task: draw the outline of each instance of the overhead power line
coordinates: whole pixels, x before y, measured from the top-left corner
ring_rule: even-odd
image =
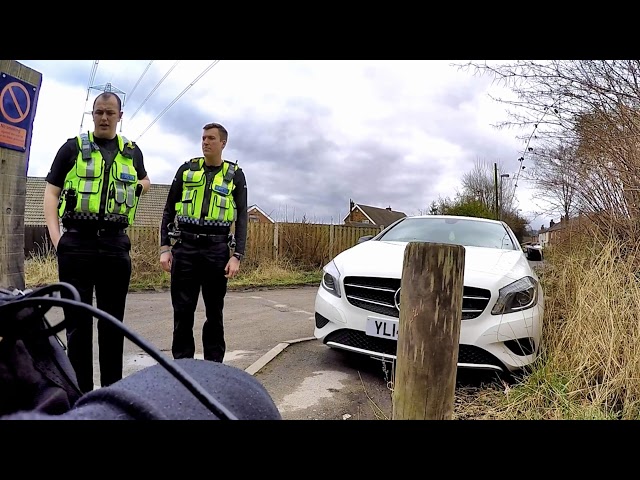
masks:
[[[138,108],[129,119],[130,120],[134,118],[135,116],[149,99],[157,89],[163,82],[180,61],[181,60],[177,60],[173,65],[161,79],[151,91],[149,94],[139,106]]]
[[[521,171],[525,168],[523,164],[525,160],[527,153],[533,151],[533,147],[530,147],[530,143],[536,132],[538,128],[540,123],[543,121],[549,110],[553,109],[556,114],[558,113],[556,106],[558,99],[549,106],[545,106],[544,111],[541,116],[539,120],[534,124],[534,128],[526,142],[524,150],[522,156],[518,159],[519,165],[518,171],[515,176],[514,185],[510,198],[510,202],[513,201],[515,194],[515,190],[518,186],[518,180],[519,180]]]
[[[145,75],[152,64],[154,60],[150,60],[148,64],[135,84],[129,94],[129,101],[130,99],[132,94],[134,93],[140,82]],[[124,103],[123,106],[124,108]]]
[[[157,121],[162,116],[182,97],[186,92],[189,89],[198,81],[211,69],[218,63],[221,61],[219,60],[215,60],[188,85],[163,111],[152,121],[150,125],[143,130],[141,134],[135,139],[136,143],[148,129],[149,130]]]

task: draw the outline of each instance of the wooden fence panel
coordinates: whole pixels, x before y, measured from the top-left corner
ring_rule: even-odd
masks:
[[[301,223],[292,223],[278,223],[278,254],[280,258],[285,258],[293,263],[310,267],[321,267],[327,260],[329,253],[329,225]]]
[[[128,228],[127,232],[131,241],[132,248],[135,248],[141,250],[146,250],[155,249],[159,251],[160,245],[160,224],[156,226],[133,226]]]
[[[380,232],[379,227],[362,227],[339,225],[299,223],[269,223],[249,222],[248,229],[246,251],[247,260],[255,264],[278,259],[291,262],[299,266],[310,268],[320,268],[341,252],[355,245],[360,237],[366,235],[374,235]],[[159,248],[159,225],[154,227],[140,226],[129,227],[128,232],[133,249],[138,252],[152,251]],[[46,252],[51,248],[46,226],[25,226],[25,256],[40,252],[44,247]]]
[[[276,248],[274,245],[274,235],[275,225],[270,223],[249,222],[247,234],[247,243],[245,253],[248,261],[258,263],[262,261],[269,261],[276,259]]]
[[[334,240],[332,252],[332,258],[343,251],[357,244],[357,240],[361,237],[367,235],[374,235],[380,232],[382,230],[377,227],[364,227],[340,225],[333,225],[334,233]]]

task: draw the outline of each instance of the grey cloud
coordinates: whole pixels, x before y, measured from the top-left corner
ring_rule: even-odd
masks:
[[[520,154],[516,149],[518,142],[515,137],[512,144],[506,146],[504,140],[498,141],[498,130],[488,124],[483,131],[478,129],[477,120],[473,113],[467,110],[463,110],[461,106],[474,104],[477,100],[479,95],[485,95],[482,87],[470,82],[464,82],[464,88],[458,88],[447,91],[435,101],[430,100],[424,103],[416,102],[402,106],[403,117],[402,122],[395,126],[392,121],[385,120],[384,124],[378,121],[379,128],[383,128],[393,135],[401,137],[409,125],[431,137],[447,142],[462,149],[465,162],[457,166],[447,165],[448,170],[454,168],[462,173],[471,169],[476,158],[485,158],[491,161],[503,162],[509,166],[511,161],[516,161]]]
[[[239,161],[247,177],[250,203],[256,203],[266,211],[289,216],[313,218],[323,221],[341,219],[347,212],[349,197],[361,203],[377,206],[387,206],[410,213],[425,205],[409,206],[414,204],[416,195],[429,195],[439,175],[446,171],[440,160],[429,152],[424,152],[424,161],[418,166],[405,163],[408,151],[398,150],[392,130],[376,136],[374,141],[360,141],[341,146],[337,140],[342,140],[341,132],[333,130],[329,111],[308,100],[287,103],[277,118],[264,118],[238,111],[234,117],[221,121],[229,129],[230,137],[225,157]],[[164,129],[173,128],[172,132],[193,141],[193,135],[199,135],[204,124],[215,119],[196,105],[185,103],[176,105],[163,117]],[[286,202],[271,200],[278,195],[286,195]]]
[[[338,158],[330,158],[332,153],[326,152],[308,165],[309,171],[302,173],[291,172],[291,176],[277,174],[278,169],[266,167],[268,173],[263,174],[261,169],[252,173],[257,177],[252,183],[257,191],[256,198],[265,198],[264,203],[268,203],[267,194],[278,193],[284,184],[284,191],[289,197],[289,207],[295,207],[296,211],[307,216],[316,215],[326,219],[346,216],[349,198],[360,203],[376,206],[387,206],[410,213],[416,208],[423,207],[408,208],[415,200],[416,194],[429,191],[433,181],[440,171],[437,160],[419,167],[419,171],[404,165],[403,153],[383,144],[375,145],[368,143],[354,146],[353,152],[339,152]],[[286,168],[281,173],[287,174]],[[289,180],[283,183],[283,178]]]

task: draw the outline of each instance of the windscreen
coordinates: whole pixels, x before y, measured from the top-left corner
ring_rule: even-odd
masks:
[[[420,218],[405,218],[375,239],[380,241],[425,242],[440,243],[511,250],[516,249],[512,238],[502,224],[478,220],[450,218],[436,218],[422,217]]]

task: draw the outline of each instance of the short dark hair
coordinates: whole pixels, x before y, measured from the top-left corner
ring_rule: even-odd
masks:
[[[95,105],[98,99],[102,98],[107,99],[112,96],[116,98],[118,105],[118,110],[121,111],[122,109],[122,102],[119,96],[116,94],[112,92],[104,92],[100,94],[94,99],[93,106],[93,110],[95,110]]]
[[[205,125],[204,124],[203,130],[207,130],[215,128],[219,131],[221,139],[222,140],[226,142],[228,138],[228,133],[225,127],[218,123],[209,123]]]

